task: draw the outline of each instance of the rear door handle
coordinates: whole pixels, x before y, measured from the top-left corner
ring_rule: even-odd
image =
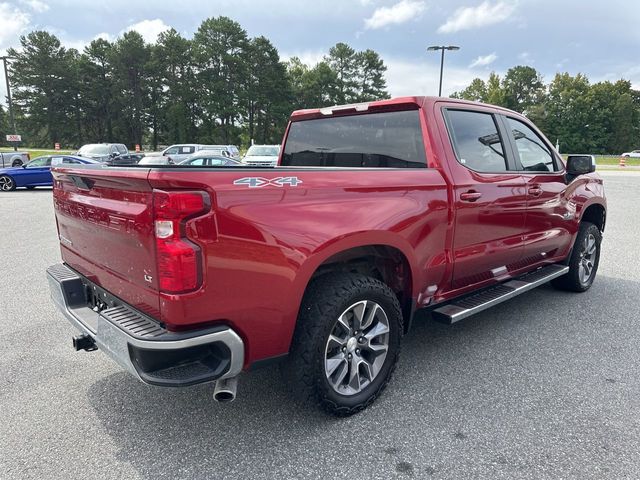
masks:
[[[467,191],[469,192],[462,193],[460,196],[460,200],[463,201],[470,202],[474,202],[480,198],[482,197],[482,193],[473,191]]]

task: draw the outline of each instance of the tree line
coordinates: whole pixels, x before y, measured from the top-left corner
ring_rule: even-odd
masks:
[[[632,88],[631,82],[624,80],[591,83],[584,74],[557,73],[550,83],[545,84],[539,72],[531,66],[517,66],[508,70],[502,78],[497,73],[491,73],[487,81],[477,78],[465,89],[452,95],[454,97],[498,105],[523,113],[535,123],[552,142],[558,142],[562,153],[616,154],[640,148],[640,92]]]
[[[357,51],[345,43],[338,43],[315,65],[306,65],[298,57],[283,61],[274,45],[264,36],[250,38],[240,24],[226,17],[221,16],[204,20],[190,40],[173,29],[162,32],[153,44],[146,43],[138,32],[130,30],[113,42],[98,38],[89,43],[82,52],[64,47],[56,36],[46,31],[34,31],[20,38],[20,48],[10,48],[10,77],[17,129],[23,137],[23,145],[39,147],[59,143],[64,147],[75,148],[85,143],[108,142],[156,146],[187,142],[248,145],[252,139],[257,143],[280,143],[289,114],[296,109],[388,98],[384,73],[387,67],[374,50]],[[0,142],[11,129],[6,110],[0,107]]]

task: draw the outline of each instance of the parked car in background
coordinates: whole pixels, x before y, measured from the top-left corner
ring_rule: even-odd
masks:
[[[114,143],[100,143],[98,144],[86,144],[81,147],[76,154],[77,156],[91,159],[103,163],[120,156],[126,155],[129,153],[127,148],[124,144]]]
[[[632,150],[634,151],[622,153],[621,157],[640,158],[640,150]]]
[[[26,164],[20,166],[0,169],[0,191],[12,191],[19,187],[24,187],[28,189],[33,189],[38,186],[52,186],[52,176],[50,170],[52,166],[61,165],[67,165],[94,164],[99,162],[90,159],[68,155],[55,156],[57,155],[47,155],[38,157]]]
[[[219,153],[219,150],[203,150],[192,154],[192,155],[178,164],[182,166],[207,166],[211,167],[232,166],[244,166],[241,161],[224,156]]]
[[[120,155],[116,156],[103,163],[113,166],[119,166],[134,165],[138,164],[141,159],[145,157],[145,153],[126,153],[128,154]]]
[[[17,167],[22,165],[30,161],[30,156],[28,152],[11,151],[9,152],[0,152],[0,163],[4,169],[5,166]]]
[[[167,156],[157,155],[146,155],[136,163],[139,165],[168,165],[175,164],[171,157]]]
[[[158,154],[150,154],[147,156],[160,156],[170,158],[172,162],[177,164],[185,160],[191,155],[198,151],[207,150],[218,150],[222,156],[238,159],[240,158],[239,149],[233,145],[216,145],[194,144],[176,144],[168,147]]]
[[[248,150],[242,161],[244,164],[252,166],[275,166],[277,163],[280,150],[280,145],[252,145]]]

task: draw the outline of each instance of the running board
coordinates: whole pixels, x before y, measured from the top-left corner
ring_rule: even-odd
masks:
[[[454,301],[432,311],[433,319],[441,323],[452,324],[535,288],[555,278],[562,276],[568,272],[569,266],[557,265],[547,266],[517,278]]]

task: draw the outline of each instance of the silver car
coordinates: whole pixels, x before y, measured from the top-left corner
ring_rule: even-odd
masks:
[[[168,147],[157,155],[147,155],[150,156],[161,156],[169,159],[168,163],[173,163],[178,164],[196,152],[204,150],[220,150],[223,156],[231,158],[239,158],[239,152],[236,146],[230,145],[215,145],[193,144],[176,144]]]
[[[206,150],[198,151],[179,163],[182,166],[210,166],[208,167],[244,166],[240,161],[229,157],[228,155],[222,155],[221,150],[217,149],[215,150]]]
[[[242,161],[245,165],[254,166],[267,166],[271,167],[276,166],[280,150],[280,145],[251,145]]]

